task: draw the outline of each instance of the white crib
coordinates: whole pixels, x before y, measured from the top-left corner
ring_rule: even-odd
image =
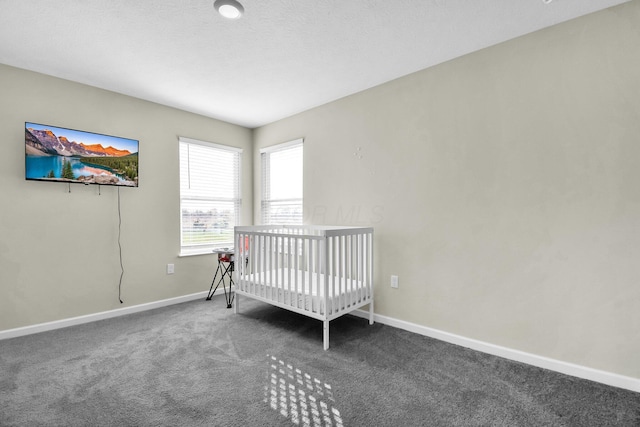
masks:
[[[240,296],[246,296],[323,321],[323,346],[326,351],[329,347],[329,322],[337,317],[369,304],[369,323],[373,325],[373,229],[354,227],[297,226],[270,225],[266,226],[235,226],[235,297],[234,312],[238,313]]]

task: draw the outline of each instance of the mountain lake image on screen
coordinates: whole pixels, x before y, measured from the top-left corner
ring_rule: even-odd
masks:
[[[27,122],[25,122],[25,178],[29,180],[138,187],[138,155],[139,141],[131,139]]]

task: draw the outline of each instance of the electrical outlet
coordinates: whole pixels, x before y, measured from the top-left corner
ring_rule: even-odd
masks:
[[[174,264],[167,264],[167,274],[174,274],[175,270],[175,268]]]
[[[392,288],[398,288],[398,277],[397,275],[393,275],[392,274],[390,283]]]

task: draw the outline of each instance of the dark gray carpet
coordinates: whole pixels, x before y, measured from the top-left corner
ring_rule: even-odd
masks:
[[[331,349],[322,351],[322,323],[261,303],[243,299],[239,316],[226,309],[222,298],[216,297],[211,301],[198,301],[40,334],[0,341],[0,426],[338,426],[640,426],[640,394],[558,374],[458,347],[380,324],[370,326],[365,319],[347,316],[331,322]]]

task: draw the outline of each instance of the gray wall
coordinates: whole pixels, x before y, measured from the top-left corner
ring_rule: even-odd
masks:
[[[640,3],[633,2],[501,44],[257,129],[254,136],[254,204],[259,210],[260,180],[259,148],[300,137],[305,137],[304,199],[307,223],[371,224],[376,227],[376,313],[502,346],[602,370],[640,378],[640,284]],[[392,290],[388,283],[392,273],[400,276],[400,287]]]
[[[243,222],[250,222],[252,214],[252,167],[251,130],[114,93],[43,75],[0,65],[0,123],[2,154],[0,158],[0,191],[2,195],[0,214],[0,330],[57,320],[185,295],[208,290],[214,267],[213,255],[179,258],[179,192],[178,135],[244,148],[242,174],[244,200],[242,210]],[[72,185],[70,194],[65,184],[29,181],[24,180],[24,121],[40,123],[136,139],[140,140],[140,187],[120,189],[122,221],[122,248],[125,272],[122,286],[124,305],[118,302],[119,277],[117,188],[102,186],[99,195],[97,186]],[[166,275],[166,263],[175,263],[175,275]]]

